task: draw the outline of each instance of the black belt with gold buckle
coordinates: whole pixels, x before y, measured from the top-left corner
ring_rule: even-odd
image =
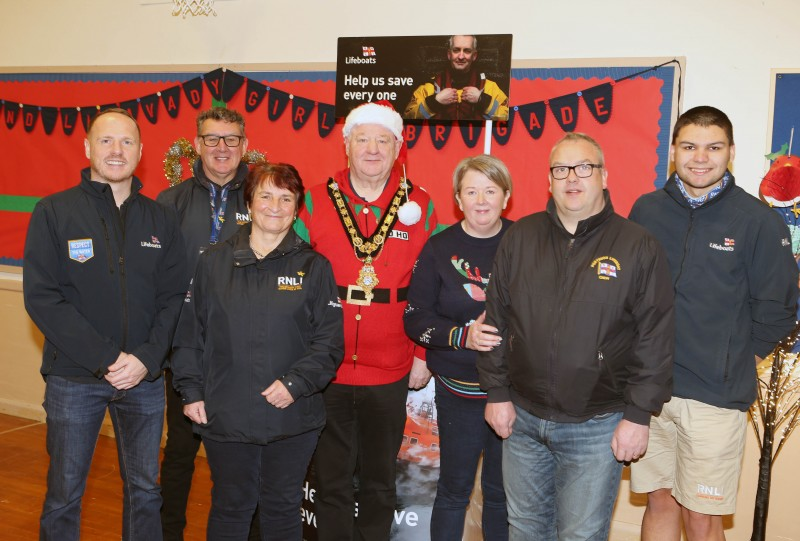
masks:
[[[362,288],[356,285],[343,286],[339,285],[337,286],[340,299],[349,304],[368,306],[373,302],[387,304],[391,302],[391,289],[385,288],[376,288],[372,290],[372,300],[367,300],[365,292]],[[402,302],[407,300],[408,287],[397,288],[397,302]]]

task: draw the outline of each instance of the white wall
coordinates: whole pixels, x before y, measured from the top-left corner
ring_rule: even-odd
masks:
[[[766,168],[770,68],[800,67],[800,3],[796,0],[674,0],[656,3],[651,0],[573,0],[545,2],[541,0],[434,0],[426,2],[334,1],[310,0],[278,3],[265,0],[215,0],[216,17],[171,17],[172,3],[163,0],[0,0],[0,65],[7,69],[43,66],[127,66],[193,64],[236,66],[245,63],[335,62],[336,40],[338,36],[447,34],[455,32],[513,33],[513,59],[686,56],[687,62],[684,108],[710,103],[727,112],[733,121],[738,149],[735,172],[739,183],[753,194]]]
[[[674,0],[658,3],[648,0],[570,0],[546,2],[539,0],[431,0],[427,2],[339,1],[310,0],[278,3],[265,0],[216,0],[217,17],[171,17],[171,3],[160,0],[0,0],[0,69],[34,71],[44,66],[89,70],[94,66],[162,66],[168,71],[173,65],[200,64],[236,68],[240,64],[327,63],[332,70],[338,36],[448,34],[458,32],[514,34],[513,59],[538,59],[685,56],[687,61],[683,109],[709,103],[727,112],[733,121],[738,149],[735,172],[740,185],[754,194],[766,166],[770,68],[800,68],[800,3],[796,0]],[[778,462],[768,539],[800,540],[800,528],[791,503],[797,476],[792,467],[800,457],[799,441],[791,441]],[[32,390],[33,398],[25,401],[37,412],[41,399],[41,380],[29,381],[38,366],[40,338],[30,329],[22,334],[26,352],[5,350],[0,361],[18,367],[28,365],[9,384]],[[741,501],[727,538],[736,541],[748,539],[755,488],[756,444],[751,432],[740,494]],[[622,488],[614,523],[614,540],[635,539],[642,510],[640,499],[630,499],[625,482]],[[25,318],[18,292],[4,294],[5,318]]]

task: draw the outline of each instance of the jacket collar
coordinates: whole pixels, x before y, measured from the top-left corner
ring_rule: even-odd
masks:
[[[678,180],[677,174],[673,171],[663,189],[666,193],[682,207],[692,211],[692,207],[683,195],[677,184]],[[729,180],[723,190],[713,198],[694,210],[698,210],[712,205],[731,191],[735,185],[735,178],[727,169],[726,172],[729,176]]]
[[[241,161],[234,177],[228,184],[230,190],[235,190],[240,188],[246,179],[249,169],[247,164],[243,161]],[[203,168],[202,160],[198,157],[193,166],[193,174],[196,181],[207,190],[209,189],[209,185],[212,181],[207,176]]]
[[[258,260],[250,247],[249,237],[252,230],[252,223],[250,222],[240,227],[237,232],[228,242],[233,244],[233,257],[235,266],[244,266],[258,263]],[[304,248],[309,245],[296,234],[293,228],[290,228],[279,244],[273,251],[266,255],[265,260],[277,259]]]
[[[603,189],[604,205],[603,209],[598,213],[578,222],[575,233],[573,234],[566,230],[557,214],[556,206],[552,197],[548,200],[546,211],[552,223],[561,231],[566,235],[572,238],[577,238],[587,236],[592,233],[602,225],[608,218],[614,214],[613,206],[610,199],[610,195],[608,189]]]
[[[91,179],[91,168],[87,167],[81,171],[81,178],[80,187],[84,192],[93,197],[100,199],[108,199],[115,204],[110,186],[106,183],[95,181]],[[138,177],[133,176],[131,184],[131,192],[126,202],[130,201],[138,195],[143,186]]]

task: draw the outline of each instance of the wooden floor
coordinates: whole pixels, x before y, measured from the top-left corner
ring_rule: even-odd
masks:
[[[42,423],[0,414],[0,539],[7,541],[30,541],[38,538],[38,521],[46,489],[46,475],[49,458],[45,446],[46,426]],[[81,541],[106,541],[121,538],[122,489],[117,459],[115,442],[111,437],[100,436],[97,446],[83,502]],[[200,541],[205,539],[205,528],[210,502],[210,489],[211,485],[206,459],[198,456],[196,460],[196,469],[187,512],[188,524],[185,533],[185,541]]]

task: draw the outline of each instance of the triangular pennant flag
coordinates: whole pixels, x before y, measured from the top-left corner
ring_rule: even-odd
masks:
[[[161,99],[168,114],[172,118],[177,118],[179,112],[180,98],[180,86],[177,85],[160,92],[161,96]]]
[[[460,122],[459,126],[463,140],[468,148],[474,148],[478,143],[483,132],[483,128],[484,124],[481,122]]]
[[[304,126],[310,117],[315,105],[313,101],[306,98],[295,96],[292,102],[292,125],[295,130],[298,130]]]
[[[15,126],[20,108],[20,104],[10,101],[5,101],[4,103],[5,105],[3,114],[7,128],[11,130]]]
[[[605,124],[610,118],[612,110],[613,94],[612,84],[609,82],[588,89],[583,91],[582,96],[589,110],[597,121],[601,124]]]
[[[158,115],[159,103],[159,96],[155,93],[140,98],[140,106],[143,113],[147,119],[151,124],[156,124]]]
[[[35,127],[39,114],[40,110],[40,106],[30,105],[23,105],[22,110],[23,120],[23,124],[24,130],[28,133],[32,132]]]
[[[196,109],[200,108],[202,104],[203,94],[203,81],[202,77],[197,77],[182,83],[183,90],[188,101],[191,106]]]
[[[514,120],[516,113],[513,107],[509,111],[508,121],[493,121],[492,132],[494,140],[500,145],[506,145],[508,142],[511,135]]]
[[[88,133],[89,127],[92,120],[99,110],[97,106],[86,106],[84,107],[79,107],[80,116],[82,123],[84,127],[84,131]]]
[[[245,80],[244,76],[230,70],[226,70],[224,74],[222,88],[222,101],[229,102],[235,95],[243,85]]]
[[[431,140],[434,147],[438,150],[442,149],[448,140],[452,129],[452,121],[429,121],[429,131]]]
[[[219,68],[206,74],[202,77],[213,98],[219,101],[222,95],[222,88],[223,68]]]
[[[272,88],[269,89],[268,104],[268,118],[272,121],[278,120],[283,113],[290,100],[290,96],[288,93]]]
[[[78,109],[73,107],[68,108],[61,108],[60,111],[62,122],[62,128],[64,132],[68,136],[72,134],[75,128],[77,123],[78,113]]]
[[[140,100],[136,99],[125,101],[120,103],[120,107],[128,112],[134,119],[138,119],[139,105],[139,101]]]
[[[321,138],[324,138],[328,136],[334,127],[335,123],[335,108],[333,105],[325,103],[318,103],[317,106],[318,132]]]
[[[54,107],[42,107],[41,112],[42,122],[44,130],[47,135],[50,135],[53,131],[58,118],[58,109]]]
[[[245,108],[246,112],[252,112],[257,108],[258,108],[266,94],[267,87],[261,83],[248,78],[246,84]]]
[[[404,141],[408,149],[412,149],[416,144],[418,142],[420,133],[422,132],[423,123],[409,122],[404,125],[403,133]]]
[[[570,94],[550,99],[549,103],[551,111],[562,129],[566,132],[570,132],[574,131],[578,120],[578,103],[579,97],[577,93]]]
[[[517,113],[520,117],[520,121],[524,126],[533,139],[539,139],[544,131],[547,110],[545,102],[541,102],[529,103],[518,107]]]

